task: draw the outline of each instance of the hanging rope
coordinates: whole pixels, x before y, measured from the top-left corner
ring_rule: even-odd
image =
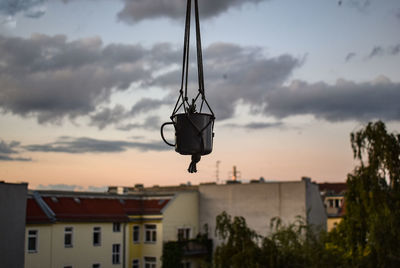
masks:
[[[181,84],[179,92],[180,93],[172,114],[170,118],[174,123],[174,118],[182,106],[187,119],[197,134],[201,144],[201,149],[198,153],[192,154],[192,160],[189,166],[188,170],[190,173],[197,172],[196,164],[200,161],[202,155],[209,153],[211,151],[205,152],[204,137],[203,133],[212,123],[212,130],[214,125],[215,116],[205,97],[204,82],[202,51],[199,14],[198,0],[194,0],[194,10],[195,20],[197,65],[198,87],[198,92],[195,98],[189,104],[188,95],[188,83],[190,47],[190,30],[191,24],[192,0],[187,0],[187,4],[185,24],[184,42],[183,53],[182,67]],[[210,119],[205,126],[197,126],[193,121],[193,116],[202,112],[204,104],[206,105],[211,113]],[[201,102],[199,111],[196,111],[196,102],[201,95]],[[162,134],[161,134],[165,142],[170,145],[170,143],[166,142]]]

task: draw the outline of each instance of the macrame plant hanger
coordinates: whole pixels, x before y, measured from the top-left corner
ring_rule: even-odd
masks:
[[[196,163],[200,161],[201,155],[211,154],[214,134],[213,132],[215,117],[214,113],[206,99],[204,87],[204,83],[203,66],[199,17],[198,0],[194,0],[196,35],[197,64],[198,86],[198,92],[195,98],[193,98],[189,104],[188,93],[189,55],[190,49],[190,33],[192,4],[192,0],[187,0],[187,4],[184,39],[183,56],[181,81],[181,85],[178,98],[171,116],[171,122],[164,123],[161,127],[161,136],[165,143],[175,147],[175,151],[183,155],[192,155],[192,160],[188,169],[189,173],[197,172]],[[163,134],[163,129],[167,124],[172,124],[175,129],[175,144],[168,143]],[[203,113],[203,107],[207,107],[210,113]],[[200,109],[197,111],[196,103],[200,102]],[[182,109],[184,113],[179,113]]]

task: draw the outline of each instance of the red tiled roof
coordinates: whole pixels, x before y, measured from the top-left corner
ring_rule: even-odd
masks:
[[[128,221],[128,215],[162,215],[162,210],[168,203],[171,199],[127,199],[113,198],[91,197],[81,197],[77,196],[67,197],[53,197],[47,196],[42,198],[43,200],[55,215],[54,216],[56,221]],[[27,209],[27,223],[51,222],[34,198],[28,198]]]
[[[92,198],[68,197],[59,197],[55,198],[47,197],[42,198],[50,208],[55,214],[57,220],[85,220],[92,221],[105,220],[122,221],[128,219],[118,199]]]
[[[35,200],[36,199],[30,198],[28,196],[27,201],[26,218],[26,222],[29,223],[48,223],[52,222],[50,220],[43,211],[40,207]]]

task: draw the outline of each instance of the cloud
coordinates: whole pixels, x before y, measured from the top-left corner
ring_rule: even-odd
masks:
[[[72,154],[91,153],[117,153],[126,151],[128,149],[136,149],[140,151],[164,151],[170,149],[161,142],[134,142],[124,141],[104,140],[100,140],[91,138],[83,137],[78,138],[68,137],[60,137],[57,141],[50,143],[45,144],[27,145],[22,147],[31,152],[45,152],[68,153]]]
[[[1,1],[0,2],[0,14],[1,14],[9,16],[13,16],[19,13],[24,13],[26,17],[37,18],[41,16],[45,14],[45,9],[41,6],[48,0],[3,0]]]
[[[0,16],[0,25],[2,25],[11,29],[17,28],[16,27],[17,23],[15,18],[14,18],[11,16]]]
[[[34,189],[37,190],[52,190],[71,191],[81,191],[85,188],[79,185],[75,185],[59,184],[50,184],[46,185],[40,184]]]
[[[142,123],[134,123],[123,125],[117,127],[118,130],[127,131],[129,131],[133,129],[140,129],[155,130],[159,130],[161,125],[161,122],[159,117],[157,116],[150,116],[146,118],[146,120]]]
[[[20,143],[16,141],[12,141],[8,143],[0,139],[0,161],[20,161],[24,162],[28,161],[32,161],[32,159],[30,158],[20,157],[10,156],[16,154],[20,153],[19,152],[18,150],[20,146]]]
[[[113,108],[104,108],[100,111],[95,114],[91,115],[90,117],[91,121],[89,125],[96,126],[100,129],[104,128],[110,124],[117,123],[127,117],[127,112],[125,108],[121,105],[117,105]]]
[[[109,108],[107,107],[102,109],[98,112],[90,116],[90,125],[96,126],[100,129],[102,129],[109,125],[113,124],[117,124],[126,119],[135,117],[139,114],[145,113],[159,109],[162,105],[172,105],[172,102],[167,98],[162,100],[147,98],[143,98],[134,104],[130,110],[125,109],[122,105],[117,105],[113,108]],[[133,128],[137,128],[154,129],[153,123],[146,122],[143,124],[131,124],[117,127],[118,129],[123,130],[129,130]],[[154,119],[156,117],[149,117]]]
[[[130,23],[134,23],[146,19],[164,17],[172,19],[181,19],[185,16],[186,4],[186,0],[145,0],[147,1],[139,0],[122,0],[124,4],[123,9],[118,14],[118,18],[123,21]],[[203,19],[214,17],[232,8],[239,8],[245,4],[249,3],[252,4],[257,4],[268,0],[217,0],[219,1],[211,0],[199,1],[199,9],[200,15]]]
[[[389,47],[376,46],[372,49],[368,57],[370,59],[374,57],[387,55],[394,56],[400,53],[400,44],[394,44],[396,45],[388,46]]]
[[[395,17],[399,20],[400,20],[400,8],[398,8],[395,13]]]
[[[17,157],[13,157],[6,155],[1,155],[0,153],[0,161],[12,161],[25,162],[32,161],[32,159],[31,158]]]
[[[236,105],[240,102],[251,105],[253,107],[265,105],[266,97],[268,92],[282,86],[284,82],[288,80],[295,68],[301,66],[302,60],[286,54],[276,57],[266,57],[262,48],[256,47],[244,47],[228,43],[214,43],[204,50],[204,54],[205,88],[206,96],[218,120],[228,119],[234,115]],[[176,78],[180,76],[180,70],[174,70],[154,78],[150,84],[170,89],[171,93],[178,95],[178,90],[180,87],[180,81]],[[194,94],[193,89],[197,90],[197,73],[195,69],[191,67],[190,74],[189,93]]]
[[[336,84],[330,85],[323,82],[312,84],[302,81],[293,81],[290,86],[280,88],[270,92],[267,97],[268,102],[264,110],[266,115],[282,118],[298,115],[305,115],[309,114],[321,119],[333,122],[350,120],[363,121],[368,121],[378,119],[388,121],[400,121],[400,108],[398,101],[400,98],[400,83],[391,82],[388,78],[382,76],[370,82],[360,83],[344,80],[338,80]]]
[[[370,53],[368,57],[371,58],[375,57],[376,56],[380,56],[384,54],[384,49],[380,46],[375,46]]]
[[[36,116],[39,123],[60,123],[65,118],[75,118],[81,116],[89,116],[91,125],[101,129],[111,124],[120,125],[123,120],[157,109],[161,106],[174,104],[171,96],[176,99],[180,85],[180,69],[175,68],[181,63],[181,49],[166,43],[157,44],[150,48],[145,48],[139,45],[110,44],[104,47],[101,40],[97,37],[68,41],[65,35],[48,36],[36,34],[29,38],[5,37],[0,35],[0,106],[0,110],[22,116]],[[237,103],[240,101],[254,105],[264,105],[266,92],[279,87],[290,77],[294,69],[302,65],[302,60],[287,54],[270,58],[265,56],[262,47],[244,47],[228,43],[214,43],[205,49],[204,53],[206,92],[219,120],[232,117]],[[131,83],[137,83],[142,90],[154,86],[169,90],[170,95],[163,99],[142,98],[129,109],[120,106],[98,108],[107,103],[114,92],[127,90]],[[196,70],[191,65],[190,80],[190,88],[196,89]]]
[[[390,52],[388,52],[392,55],[395,55],[399,54],[400,50],[400,44],[396,44],[398,45],[393,46],[390,48]]]
[[[81,191],[100,192],[106,192],[107,190],[107,186],[89,186],[85,187],[80,185],[71,184],[73,185],[63,184],[48,184],[46,185],[40,184],[33,190],[50,190],[69,191]]]
[[[356,53],[352,52],[351,52],[347,54],[345,58],[345,61],[348,62],[356,56]]]
[[[345,0],[341,2],[343,2],[350,7],[355,8],[362,12],[369,8],[371,5],[371,0]]]
[[[251,130],[258,130],[265,129],[282,127],[284,123],[280,122],[252,122],[250,123],[241,125],[237,124],[226,124],[222,126],[233,128],[243,128]]]
[[[26,13],[25,11],[25,16],[29,18],[39,18],[46,14],[46,8],[42,6],[43,7],[32,8],[32,9],[27,11]]]
[[[109,100],[111,94],[116,90],[122,91],[127,89],[134,82],[140,83],[151,77],[152,72],[157,71],[156,67],[152,68],[155,59],[148,56],[150,49],[145,49],[138,45],[111,44],[104,47],[100,38],[96,37],[68,41],[65,35],[50,36],[35,34],[31,38],[5,37],[0,35],[0,97],[0,110],[23,116],[36,116],[39,123],[54,122],[60,122],[64,117],[74,118],[78,116],[87,115],[95,110],[96,106]]]
[[[9,143],[4,142],[6,141],[0,140],[0,154],[14,154],[19,152],[14,149],[20,145],[20,143],[15,141],[12,141]]]

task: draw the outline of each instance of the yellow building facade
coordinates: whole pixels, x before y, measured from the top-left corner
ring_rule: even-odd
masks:
[[[198,191],[179,192],[174,194],[140,195],[131,194],[127,195],[87,196],[76,193],[57,193],[57,194],[43,192],[39,195],[28,197],[25,254],[25,268],[45,268],[60,267],[65,268],[88,267],[96,268],[113,267],[151,268],[162,267],[163,243],[170,241],[176,241],[180,238],[189,239],[195,237],[199,231],[198,220]],[[189,259],[186,267],[196,267],[196,264]]]

